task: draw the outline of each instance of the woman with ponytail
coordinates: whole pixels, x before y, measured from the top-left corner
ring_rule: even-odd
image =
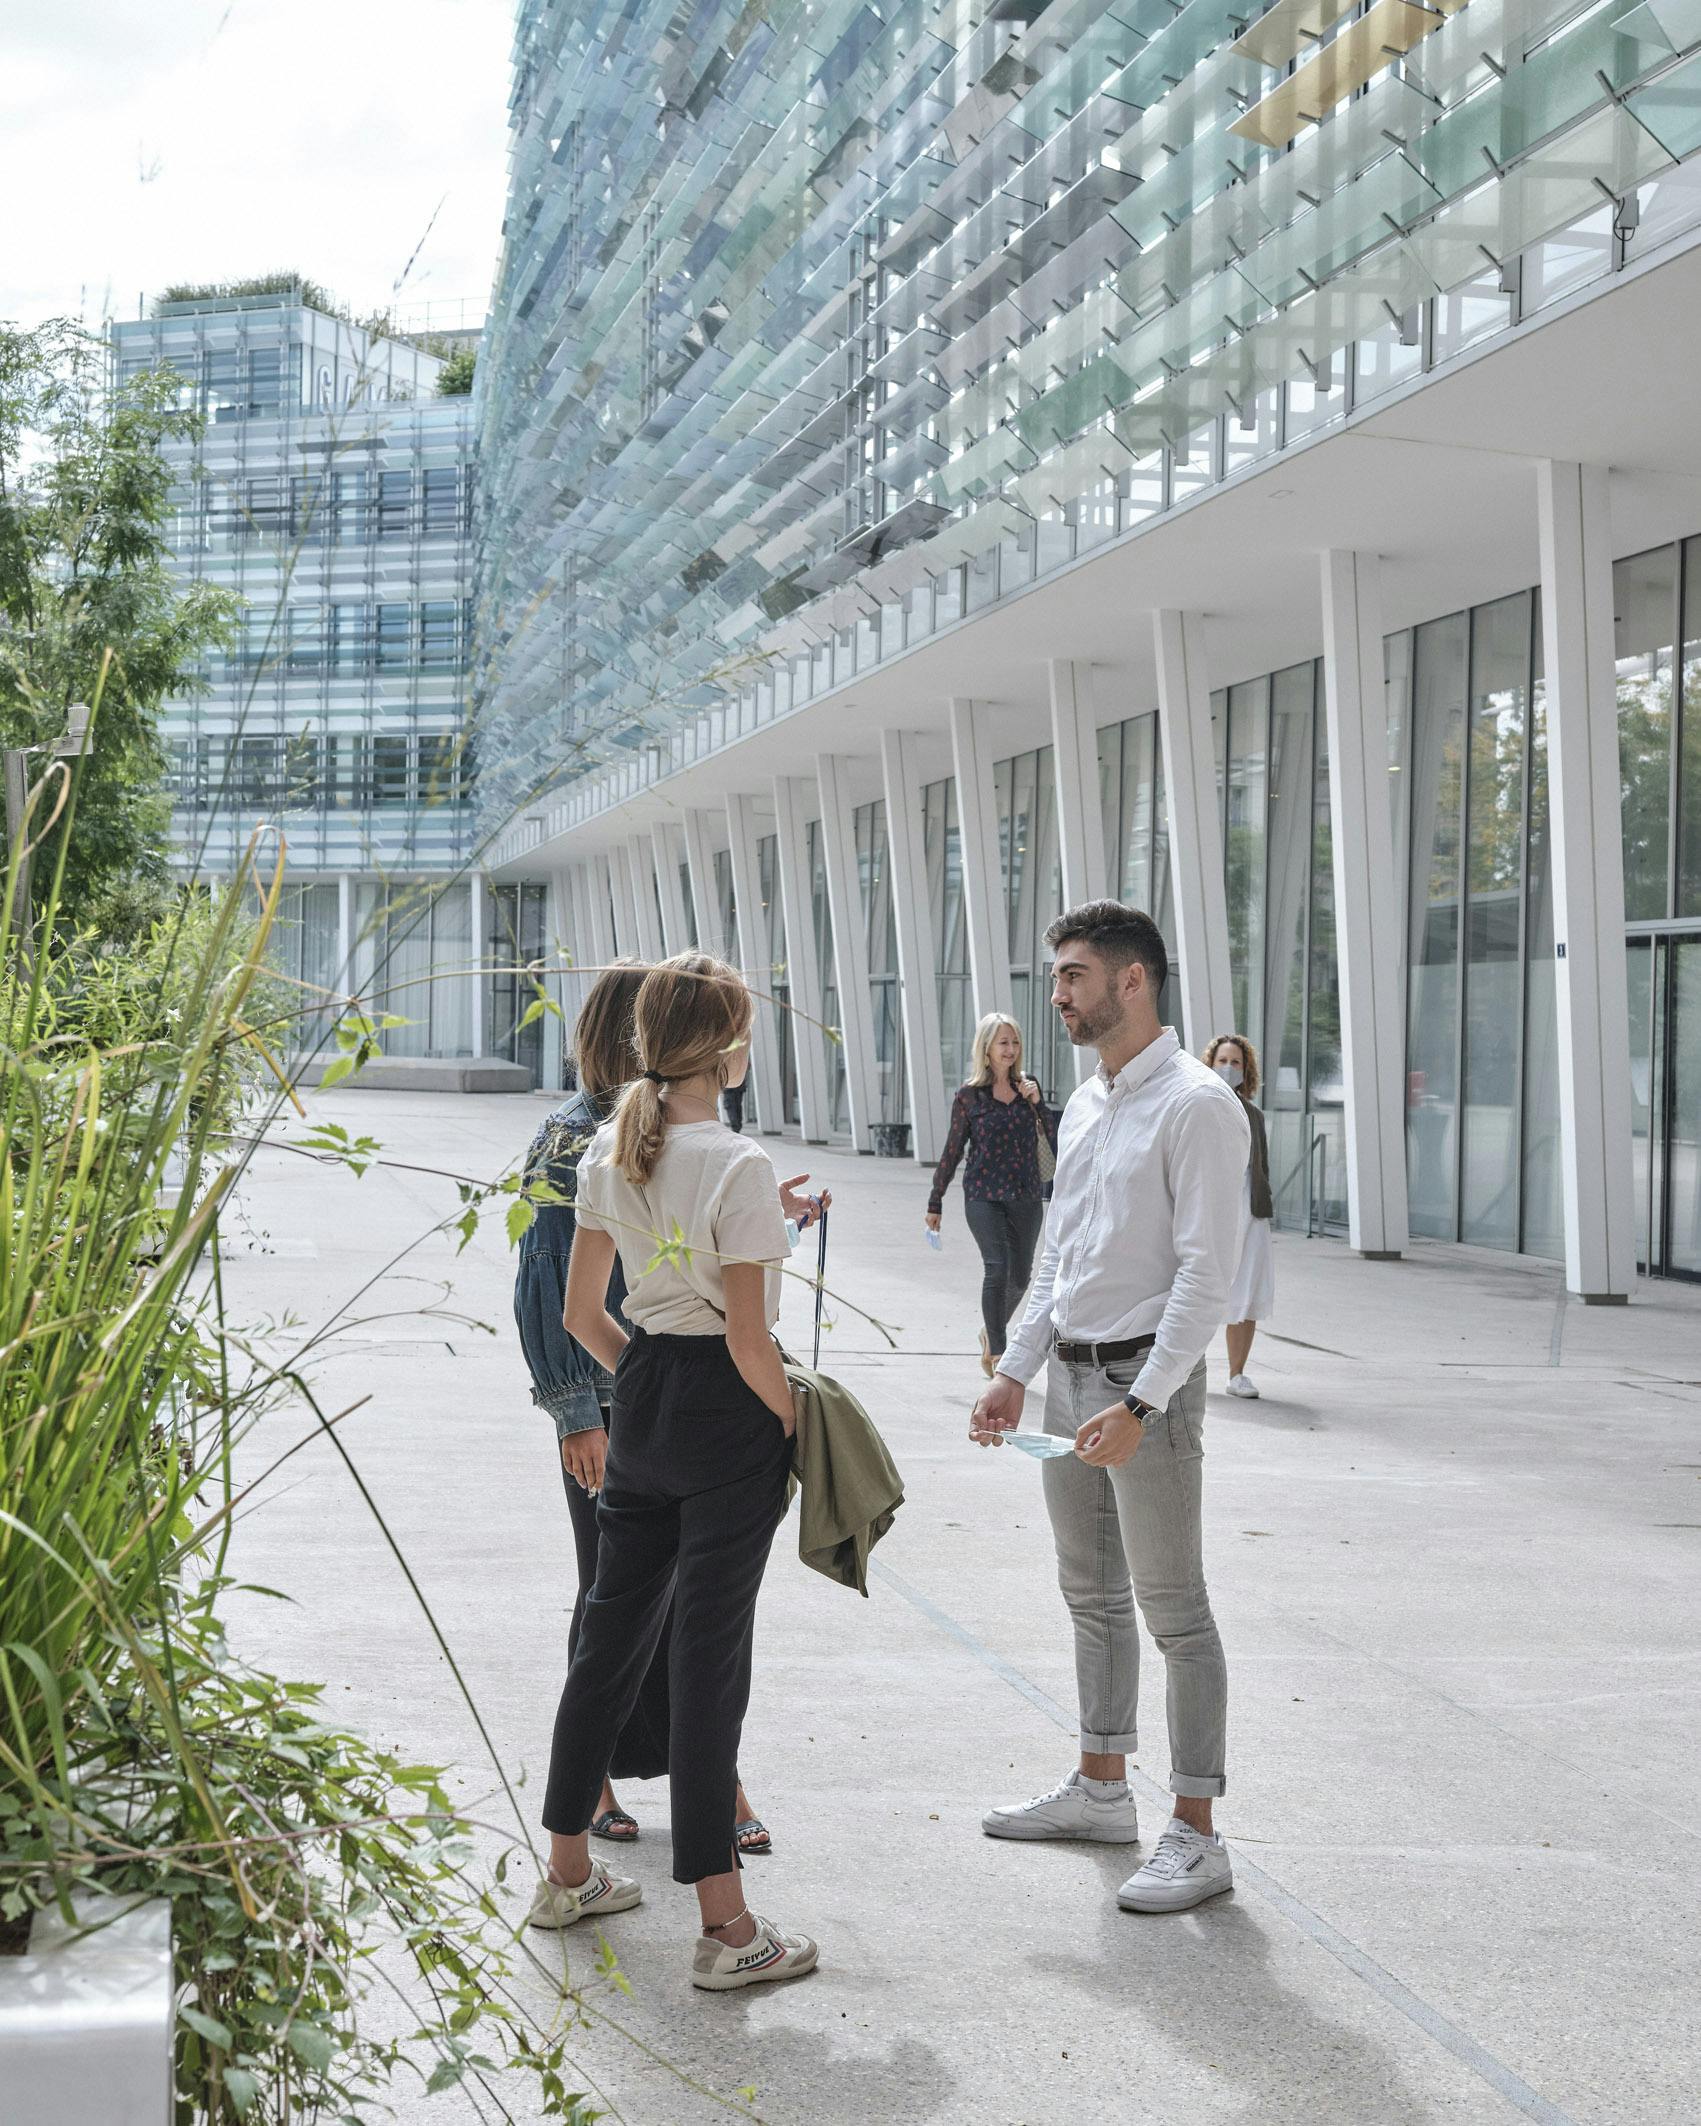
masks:
[[[638,991],[633,1021],[639,1075],[580,1161],[565,1326],[614,1376],[612,1421],[600,1495],[598,1564],[556,1721],[542,1820],[551,1835],[550,1866],[529,1914],[532,1925],[559,1928],[636,1906],[641,1887],[589,1857],[588,1834],[616,1740],[630,1715],[671,1597],[669,1753],[675,1879],[696,1886],[702,1919],[691,1979],[704,1990],[731,1990],[812,1970],[816,1944],[779,1930],[746,1909],[734,1836],[737,1749],[749,1692],[755,1604],[774,1532],[785,1506],[795,1415],[773,1331],[788,1240],[772,1167],[760,1147],[719,1120],[719,1095],[746,1072],[753,1003],[739,974],[709,956],[685,954],[654,967]],[[606,1291],[617,1251],[627,1281],[626,1328],[607,1311]]]

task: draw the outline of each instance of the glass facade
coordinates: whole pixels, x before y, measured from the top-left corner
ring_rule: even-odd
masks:
[[[1057,830],[1052,748],[1048,745],[995,763],[993,773],[1011,976],[1011,1013],[1022,1027],[1026,1062],[1048,1101],[1059,1105],[1075,1084],[1073,1052],[1050,1005],[1049,952],[1043,941],[1045,930],[1062,907],[1062,869]]]
[[[967,1078],[976,1021],[970,972],[962,874],[962,854],[957,820],[954,779],[948,778],[923,787],[924,826],[937,987],[943,1085],[952,1090]]]
[[[552,788],[562,826],[577,824],[1296,444],[1622,269],[1694,222],[1701,200],[1686,162],[1701,146],[1701,17],[1682,9],[1482,0],[1407,16],[1399,43],[1364,39],[1359,15],[1276,7],[1260,18],[1163,0],[978,0],[675,11],[656,0],[574,10],[523,0],[515,45],[510,204],[484,375],[480,439],[485,515],[476,658],[485,820],[498,827],[520,793]],[[269,404],[274,375],[236,362],[215,384],[221,408]]]
[[[876,1076],[876,1120],[903,1123],[910,1119],[903,1022],[899,984],[896,926],[892,903],[889,847],[884,799],[876,799],[855,809],[854,824],[861,905],[866,928],[865,934],[870,983],[870,1009]]]

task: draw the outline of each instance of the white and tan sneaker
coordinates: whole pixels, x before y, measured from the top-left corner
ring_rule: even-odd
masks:
[[[1055,1789],[1026,1802],[995,1807],[983,1814],[983,1829],[988,1835],[1019,1840],[1077,1840],[1129,1844],[1138,1842],[1137,1808],[1124,1782],[1119,1793],[1095,1794],[1076,1769]]]
[[[639,1882],[614,1872],[601,1860],[592,1860],[590,1874],[585,1882],[572,1888],[555,1882],[546,1875],[539,1883],[526,1923],[540,1929],[561,1930],[577,1924],[581,1919],[621,1912],[637,1906],[643,1898]]]
[[[1148,1860],[1119,1889],[1118,1902],[1123,1909],[1147,1913],[1163,1913],[1188,1909],[1232,1888],[1232,1867],[1221,1835],[1201,1833],[1178,1818],[1171,1819]]]
[[[794,1978],[817,1968],[818,1945],[806,1936],[786,1934],[753,1913],[755,1932],[750,1942],[739,1946],[723,1943],[709,1935],[701,1935],[694,1946],[692,1984],[700,1989],[723,1991]]]

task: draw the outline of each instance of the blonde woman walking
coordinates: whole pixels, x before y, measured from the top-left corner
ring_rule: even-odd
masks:
[[[1262,1112],[1253,1102],[1260,1085],[1258,1058],[1253,1043],[1238,1033],[1213,1037],[1202,1058],[1239,1095],[1250,1126],[1251,1138],[1246,1187],[1248,1224],[1231,1293],[1226,1338],[1229,1365],[1228,1394],[1256,1400],[1260,1392],[1245,1370],[1258,1321],[1273,1312],[1274,1266],[1272,1233],[1273,1201],[1269,1177],[1267,1138]]]
[[[925,1221],[930,1231],[940,1230],[944,1192],[966,1155],[963,1182],[966,1220],[983,1260],[981,1368],[989,1378],[1005,1348],[1007,1325],[1022,1304],[1030,1280],[1034,1254],[1044,1221],[1044,1199],[1038,1152],[1041,1139],[1055,1152],[1058,1123],[1045,1105],[1037,1082],[1023,1073],[1023,1036],[1015,1019],[995,1011],[980,1019],[973,1039],[970,1076],[955,1096],[947,1142],[935,1173]]]
[[[638,991],[633,1018],[638,1076],[579,1162],[565,1327],[615,1378],[601,1486],[597,1569],[555,1724],[543,1813],[551,1859],[529,1916],[532,1925],[558,1929],[632,1908],[642,1900],[640,1884],[591,1859],[587,1837],[617,1740],[629,1721],[672,1598],[668,1750],[675,1880],[696,1886],[702,1930],[693,1948],[692,1984],[724,1991],[803,1974],[816,1965],[816,1944],[776,1928],[747,1910],[733,1835],[739,1740],[749,1695],[755,1608],[775,1529],[785,1508],[795,1414],[773,1330],[788,1242],[773,1170],[762,1148],[721,1122],[718,1096],[746,1072],[753,1003],[740,975],[716,959],[686,953],[654,967]],[[617,1252],[627,1281],[626,1326],[607,1310],[608,1282]]]

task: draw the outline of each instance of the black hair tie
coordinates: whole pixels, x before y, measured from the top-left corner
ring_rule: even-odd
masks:
[[[654,1069],[646,1069],[641,1073],[645,1079],[659,1086],[664,1085],[667,1081],[663,1075]]]

